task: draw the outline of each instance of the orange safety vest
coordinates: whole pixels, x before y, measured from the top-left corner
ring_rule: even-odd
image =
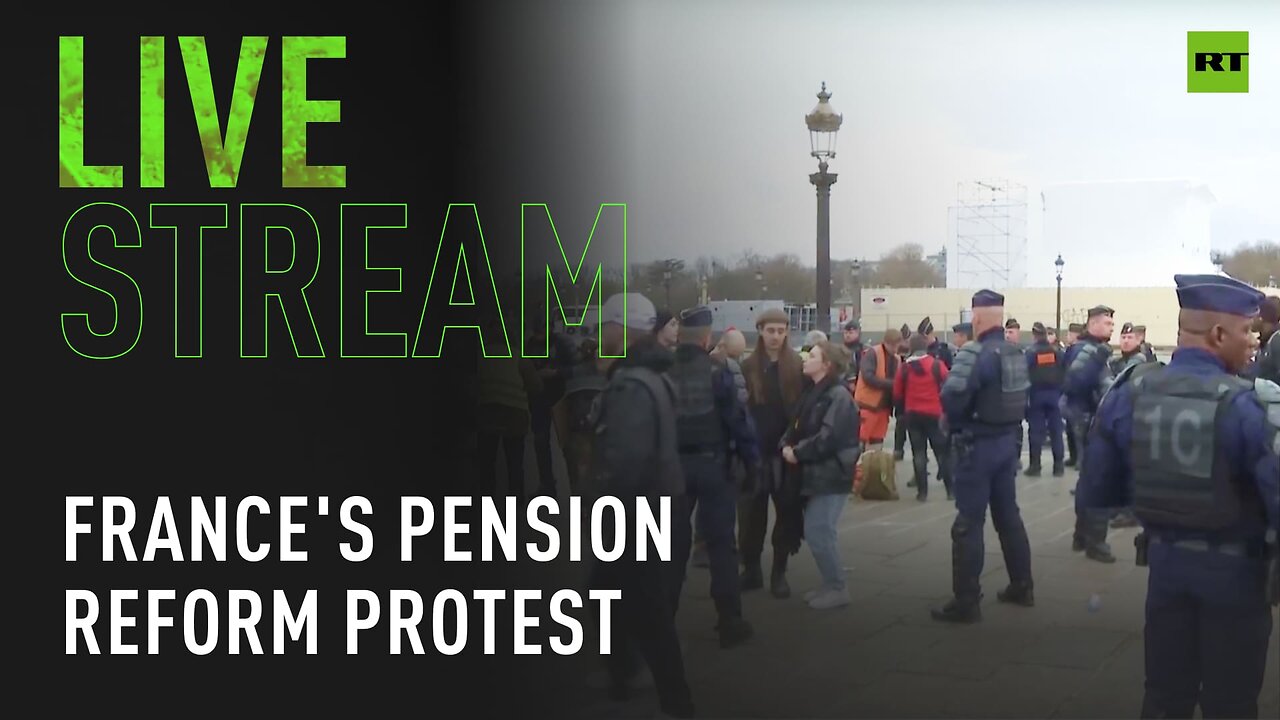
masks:
[[[864,375],[860,373],[855,387],[854,398],[858,407],[865,409],[878,410],[887,407],[884,390],[873,387],[865,381]],[[882,343],[872,347],[870,351],[877,353],[876,376],[882,379],[887,378],[887,369],[888,361],[886,349]]]

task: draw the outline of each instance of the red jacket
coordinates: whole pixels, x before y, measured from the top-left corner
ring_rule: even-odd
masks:
[[[894,398],[905,398],[905,409],[907,413],[914,413],[938,417],[942,415],[942,408],[940,398],[940,390],[949,373],[947,366],[928,355],[912,356],[901,364],[894,382]]]

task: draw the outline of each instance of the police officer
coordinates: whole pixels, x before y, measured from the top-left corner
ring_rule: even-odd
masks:
[[[1017,320],[1013,318],[1009,318],[1005,324],[1004,336],[1006,341],[1015,345],[1022,351],[1020,336],[1020,325]],[[1022,470],[1021,454],[1022,454],[1024,434],[1020,424],[1017,434],[1017,457],[1016,470]]]
[[[1136,542],[1139,565],[1149,565],[1145,636],[1146,674],[1142,718],[1191,717],[1197,703],[1203,717],[1257,717],[1272,622],[1268,601],[1275,603],[1274,539],[1280,523],[1280,387],[1265,381],[1250,382],[1235,376],[1246,364],[1249,324],[1263,295],[1243,283],[1217,275],[1176,275],[1175,280],[1180,307],[1178,348],[1167,366],[1144,363],[1119,378],[1100,406],[1088,449],[1080,493],[1086,507],[1100,509],[1133,503],[1144,530]]]
[[[711,572],[711,592],[719,618],[720,647],[727,648],[743,642],[753,634],[752,626],[742,617],[741,596],[734,536],[737,490],[729,472],[730,444],[746,467],[748,478],[758,478],[760,457],[756,436],[748,421],[744,406],[738,401],[733,376],[725,364],[710,354],[713,312],[704,305],[684,310],[680,315],[679,340],[670,374],[677,391],[676,416],[681,465],[686,483],[686,504],[675,520],[673,569],[682,585],[690,554],[692,513],[697,512],[697,525],[705,543]],[[673,607],[678,606],[678,596],[673,599]]]
[[[1064,464],[1067,467],[1075,467],[1077,463],[1077,441],[1071,423],[1064,421],[1064,433],[1066,441],[1067,459]],[[1065,364],[1065,351],[1078,342],[1079,335],[1084,332],[1084,326],[1079,323],[1070,323],[1068,329],[1063,346]]]
[[[962,347],[973,339],[973,328],[971,323],[964,322],[956,324],[952,328],[952,333],[954,345],[957,349]]]
[[[655,508],[661,497],[670,496],[675,507],[685,492],[676,438],[675,389],[664,373],[672,363],[672,352],[658,346],[652,332],[656,314],[654,306],[643,294],[614,295],[602,306],[600,348],[601,356],[626,356],[608,363],[608,384],[600,398],[595,427],[592,470],[595,483],[605,495],[627,498],[646,497]],[[672,574],[654,551],[643,562],[629,552],[616,562],[600,563],[593,570],[594,587],[622,589],[621,599],[611,615],[613,652],[605,658],[612,683],[610,694],[615,701],[625,699],[638,678],[640,658],[650,667],[663,713],[679,717],[691,717],[695,711],[686,679],[672,601],[679,588],[671,588]],[[634,518],[629,517],[625,536],[634,537]]]
[[[975,622],[981,619],[979,579],[984,561],[983,527],[988,504],[1001,545],[1011,585],[997,594],[999,601],[1034,606],[1029,542],[1016,501],[1015,484],[1018,434],[1025,414],[1029,384],[1026,363],[1020,348],[1004,339],[1001,324],[1004,296],[990,290],[981,290],[973,296],[973,324],[978,340],[961,347],[942,390],[942,403],[956,451],[953,486],[958,513],[951,530],[953,545],[953,598],[943,606],[932,610],[933,619],[950,622]]]
[[[1112,350],[1108,344],[1114,328],[1114,310],[1103,304],[1090,309],[1085,332],[1080,335],[1076,344],[1067,349],[1064,359],[1066,366],[1063,407],[1064,417],[1071,427],[1080,448],[1080,459],[1088,454],[1088,440],[1087,431],[1103,394],[1111,382],[1108,366]],[[1107,524],[1110,513],[1092,510],[1083,506],[1077,489],[1072,491],[1076,496],[1075,507],[1077,515],[1072,547],[1074,551],[1085,551],[1088,558],[1105,563],[1115,563],[1115,558],[1106,542]],[[1082,463],[1080,469],[1083,474],[1085,468]]]
[[[1134,325],[1134,331],[1139,343],[1139,351],[1143,356],[1145,362],[1156,362],[1157,360],[1153,347],[1146,339],[1146,334],[1147,330],[1145,325]]]
[[[1063,424],[1059,406],[1065,370],[1063,352],[1048,340],[1047,331],[1042,323],[1036,322],[1032,328],[1034,343],[1026,354],[1030,384],[1028,416],[1030,451],[1030,463],[1024,474],[1028,476],[1039,476],[1041,472],[1041,452],[1047,436],[1053,460],[1053,477],[1064,476]]]
[[[1130,365],[1138,364],[1146,361],[1146,356],[1142,351],[1140,339],[1136,331],[1136,326],[1127,321],[1121,328],[1120,335],[1120,354],[1109,361],[1109,369],[1112,377],[1118,377],[1121,372]]]

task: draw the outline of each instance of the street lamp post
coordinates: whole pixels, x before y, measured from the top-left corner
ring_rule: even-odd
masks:
[[[855,260],[851,263],[850,270],[852,289],[851,293],[852,297],[853,311],[852,310],[853,319],[860,321],[861,309],[861,290],[859,282],[860,278],[861,265],[859,261]]]
[[[830,191],[837,178],[837,174],[828,172],[828,161],[836,156],[836,136],[842,122],[842,115],[837,114],[829,103],[830,96],[823,81],[818,97],[818,105],[805,118],[811,140],[811,155],[819,160],[818,172],[810,174],[810,182],[815,186],[817,194],[817,246],[816,269],[817,320],[816,328],[826,333],[830,332],[831,285],[830,260]]]
[[[765,299],[765,292],[767,291],[767,287],[764,283],[764,277],[761,269],[757,268],[755,273],[755,277],[760,288],[760,299]]]
[[[671,273],[670,268],[663,271],[663,281],[665,293],[666,308],[670,311],[671,305],[670,289]]]
[[[1057,291],[1056,296],[1055,331],[1059,338],[1065,337],[1061,329],[1061,297],[1062,275],[1063,268],[1065,263],[1060,253],[1054,263],[1056,270]]]

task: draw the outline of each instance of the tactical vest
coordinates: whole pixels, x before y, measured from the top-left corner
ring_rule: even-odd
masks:
[[[721,419],[715,403],[712,381],[712,373],[720,369],[708,354],[692,346],[682,346],[676,350],[676,361],[668,373],[675,386],[677,395],[676,403],[677,435],[681,453],[711,452],[725,449],[726,441]]]
[[[1029,381],[1033,387],[1049,387],[1060,388],[1064,380],[1065,372],[1061,362],[1061,353],[1051,346],[1046,344],[1036,344],[1028,351],[1033,359],[1031,368],[1029,372]]]
[[[1195,530],[1221,530],[1240,522],[1243,499],[1237,485],[1233,483],[1227,459],[1217,444],[1219,425],[1234,397],[1251,388],[1251,383],[1225,373],[1208,377],[1168,371],[1161,367],[1133,381],[1134,410],[1130,455],[1135,494],[1135,513],[1145,523]]]
[[[1090,365],[1096,358],[1102,360],[1098,380],[1090,383],[1092,390],[1087,397],[1075,397],[1071,398],[1085,410],[1091,413],[1096,411],[1102,395],[1107,389],[1112,378],[1109,366],[1109,360],[1112,352],[1110,347],[1090,337],[1089,339],[1080,341],[1081,347],[1067,368],[1066,373],[1069,377],[1079,373],[1088,372]]]
[[[979,357],[979,363],[984,356],[997,355],[1000,369],[999,382],[985,385],[978,390],[975,400],[975,421],[990,425],[1009,425],[1021,423],[1025,417],[1028,390],[1030,386],[1025,356],[1019,346],[1010,342],[1003,341],[984,344]]]
[[[654,402],[656,437],[653,449],[654,473],[653,484],[643,489],[646,495],[683,495],[686,489],[677,449],[677,439],[674,430],[674,390],[670,380],[657,373],[638,368],[623,368],[613,375],[612,381],[600,395],[599,420],[594,429],[595,434],[591,456],[592,473],[600,493],[605,494],[629,490],[634,488],[617,488],[613,479],[618,466],[618,460],[623,446],[634,442],[634,438],[615,429],[609,418],[616,413],[636,413],[636,407],[625,407],[613,400],[611,390],[627,383],[637,383],[645,388]]]

